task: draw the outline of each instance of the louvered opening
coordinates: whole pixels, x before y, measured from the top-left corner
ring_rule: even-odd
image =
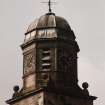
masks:
[[[42,60],[41,58],[42,62],[42,70],[45,71],[49,71],[51,68],[51,50],[49,48],[45,48],[44,50],[43,48],[42,55]]]

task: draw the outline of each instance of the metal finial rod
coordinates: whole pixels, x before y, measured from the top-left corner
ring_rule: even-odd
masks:
[[[48,5],[49,10],[50,14],[52,11],[51,7],[53,3],[54,4],[57,2],[53,2],[50,0],[47,2],[41,2],[43,3],[47,3]]]
[[[49,8],[49,12],[52,12],[51,7],[51,0],[49,0],[48,4]]]

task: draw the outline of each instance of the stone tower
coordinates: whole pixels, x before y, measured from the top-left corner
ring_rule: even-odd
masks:
[[[87,87],[88,89],[88,85],[86,82],[82,84],[83,88],[83,89],[78,86],[78,81],[77,60],[77,54],[79,51],[79,47],[75,39],[76,38],[73,31],[66,20],[64,18],[57,16],[53,13],[50,10],[50,12],[42,16],[41,17],[30,24],[25,35],[24,43],[21,46],[23,53],[23,86],[21,90],[18,86],[14,86],[14,93],[11,99],[6,101],[9,105],[93,105],[93,100],[97,99],[93,96],[90,96]]]

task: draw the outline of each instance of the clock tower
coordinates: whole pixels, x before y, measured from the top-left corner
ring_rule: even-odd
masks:
[[[85,82],[82,84],[83,88],[80,88],[78,84],[78,75],[77,66],[78,68],[77,59],[77,55],[80,50],[78,45],[75,39],[76,39],[75,35],[73,31],[66,20],[62,17],[56,16],[56,14],[51,12],[51,7],[49,12],[42,16],[37,20],[33,21],[29,26],[25,34],[24,42],[21,46],[23,53],[23,86],[20,90],[18,86],[14,86],[14,92],[13,97],[9,100],[5,101],[9,104],[12,105],[93,105],[93,100],[97,99],[93,96],[90,96],[87,87],[88,89],[88,83]]]

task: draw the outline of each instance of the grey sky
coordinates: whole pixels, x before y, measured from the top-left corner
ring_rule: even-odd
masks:
[[[89,89],[90,93],[99,97],[95,103],[94,105],[105,105],[105,0],[56,0],[57,3],[56,5],[52,6],[53,10],[56,14],[57,15],[64,17],[69,23],[71,27],[74,31],[77,38],[77,40],[81,50],[78,56],[79,57],[78,62],[79,81],[80,87],[82,82],[86,81],[90,84]],[[46,13],[48,10],[47,4],[43,4],[40,2],[46,1],[48,0],[0,0],[0,105],[6,105],[4,102],[6,99],[11,98],[13,92],[12,89],[14,85],[19,84],[21,87],[22,81],[22,52],[19,46],[23,42],[24,38],[24,34],[26,30],[28,25],[35,19]]]

